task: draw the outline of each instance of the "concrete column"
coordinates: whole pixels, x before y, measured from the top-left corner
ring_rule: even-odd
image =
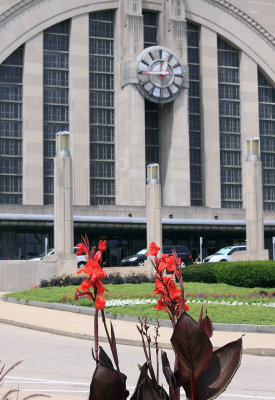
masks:
[[[146,226],[147,240],[147,249],[149,249],[150,243],[153,242],[160,248],[160,254],[162,250],[162,217],[161,194],[161,187],[159,179],[159,164],[149,164],[147,167],[147,174],[146,197],[146,204],[147,222]],[[150,274],[154,270],[149,256],[146,262],[145,261],[145,266]]]
[[[259,120],[258,97],[258,68],[256,63],[242,51],[240,59],[240,93],[241,105],[240,109],[241,115],[242,150],[242,158],[243,192],[243,200],[244,208],[246,202],[245,197],[246,193],[244,186],[246,179],[245,171],[246,161],[246,142],[249,137],[259,137]]]
[[[115,88],[116,94],[115,98],[116,110],[116,147],[115,151],[116,169],[116,205],[145,205],[145,128],[144,99],[137,90],[134,84],[129,84],[123,85],[123,80],[122,78],[124,65],[133,62],[144,47],[143,33],[142,0],[130,0],[128,1],[120,0],[120,6],[117,12],[117,19],[115,47],[116,61]]]
[[[23,205],[43,205],[43,32],[25,43],[24,52],[23,85],[24,85],[23,96],[23,186]]]
[[[164,104],[160,106],[160,126],[161,160],[162,192],[164,206],[190,206],[190,172],[189,149],[188,103],[188,90],[184,88],[178,98],[173,103]],[[160,37],[159,44],[171,49],[177,55],[185,66],[187,63],[187,50],[186,27],[184,3],[173,0],[170,3],[164,2],[163,19],[163,28],[160,32]]]
[[[161,188],[160,184],[147,184],[146,187],[147,199],[146,204],[147,202],[147,248],[149,248],[150,243],[155,242],[162,249],[162,234],[161,211]]]
[[[218,73],[217,50],[217,37],[216,33],[202,26],[201,28],[200,47],[200,64],[201,86],[201,118],[202,136],[204,139],[204,148],[203,159],[205,202],[205,206],[213,208],[221,208],[220,171],[220,155],[219,132],[219,114],[218,91]]]
[[[89,14],[82,14],[82,15],[72,18],[71,23],[70,46],[70,72],[69,76],[70,96],[70,117],[71,147],[73,171],[73,204],[78,205],[90,205],[90,146],[89,123]]]
[[[254,137],[249,139],[246,144],[246,152],[247,156],[246,160],[244,178],[245,195],[246,221],[246,251],[238,252],[236,254],[232,259],[232,261],[241,260],[265,260],[269,258],[268,250],[264,250],[264,233],[263,210],[262,176],[262,164],[260,158],[259,143],[259,139]]]
[[[58,151],[54,160],[54,245],[55,253],[52,258],[56,259],[58,263],[58,269],[59,273],[66,272],[74,272],[76,269],[76,257],[73,251],[73,205],[72,198],[73,200],[72,191],[72,160],[68,148],[64,151]]]
[[[261,161],[247,161],[245,168],[246,200],[246,243],[248,251],[253,250],[264,249],[264,239],[263,216],[262,182],[262,170]]]

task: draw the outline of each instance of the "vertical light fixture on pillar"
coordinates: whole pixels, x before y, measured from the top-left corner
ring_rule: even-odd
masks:
[[[246,255],[248,259],[268,259],[268,251],[264,249],[264,234],[263,211],[262,179],[262,166],[260,156],[260,140],[257,136],[253,138],[248,138],[246,142],[247,146],[246,147],[247,153],[245,171],[245,196],[246,218],[246,243],[247,251],[242,255]]]
[[[147,248],[149,248],[150,243],[155,242],[162,249],[162,231],[161,208],[161,190],[159,170],[159,164],[154,163],[147,165],[147,176],[146,195],[147,201],[146,205],[147,211]]]
[[[65,131],[56,133],[56,155],[54,161],[54,240],[55,256],[60,263],[61,269],[68,270],[69,265],[67,261],[74,261],[70,264],[74,269],[76,265],[76,258],[73,252],[73,213],[72,190],[72,161],[70,151],[70,133]]]

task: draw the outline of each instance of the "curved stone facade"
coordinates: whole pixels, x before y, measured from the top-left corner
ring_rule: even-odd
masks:
[[[105,0],[7,0],[0,7],[0,138],[1,144],[0,169],[0,214],[3,222],[0,234],[0,256],[11,252],[27,257],[42,250],[45,235],[53,243],[52,222],[54,136],[55,130],[70,130],[73,171],[73,195],[76,241],[84,230],[98,237],[106,235],[109,240],[118,240],[110,251],[111,265],[116,265],[123,252],[133,252],[145,245],[146,189],[146,164],[154,162],[160,163],[163,241],[185,244],[196,254],[199,248],[199,237],[204,236],[206,254],[225,244],[233,244],[245,240],[245,187],[246,139],[260,136],[263,167],[263,193],[265,213],[266,246],[271,249],[271,238],[275,233],[275,104],[274,96],[275,68],[274,48],[275,44],[274,14],[275,0],[268,0],[263,7],[261,1],[187,0],[113,1]],[[170,104],[154,105],[143,98],[136,88],[136,61],[143,48],[158,44],[175,52],[189,72],[185,77],[185,85],[179,97]],[[21,221],[21,228],[13,234],[11,226],[16,218]],[[33,238],[28,251],[28,232],[35,236],[41,230],[37,244]],[[8,239],[10,251],[3,248]]]

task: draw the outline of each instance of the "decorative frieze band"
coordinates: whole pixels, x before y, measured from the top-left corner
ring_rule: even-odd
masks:
[[[228,1],[224,0],[204,0],[209,3],[214,4],[226,10],[226,11],[239,18],[245,23],[250,26],[254,29],[260,34],[270,43],[275,47],[275,37],[268,31],[259,23],[243,11],[237,7],[233,5]],[[0,23],[11,18],[15,15],[32,6],[35,4],[40,2],[42,0],[22,0],[17,3],[8,9],[0,15]]]
[[[26,9],[41,1],[42,0],[23,0],[18,2],[14,5],[1,14],[0,15],[0,23],[4,21],[6,21],[25,10]]]
[[[250,26],[254,29],[260,34],[270,43],[274,46],[275,46],[275,37],[269,32],[260,24],[243,11],[229,2],[224,0],[205,0],[207,1],[212,4],[214,4],[213,3],[221,8],[225,9],[228,12],[238,17],[245,23]]]

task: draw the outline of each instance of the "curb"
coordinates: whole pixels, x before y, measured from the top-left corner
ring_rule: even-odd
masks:
[[[71,312],[88,315],[94,315],[94,307],[77,306],[68,304],[54,303],[44,303],[42,302],[21,300],[0,296],[0,300],[17,304],[26,305],[62,311]],[[83,334],[76,332],[69,332],[52,328],[44,327],[32,324],[19,322],[9,319],[0,318],[0,323],[3,323],[28,329],[31,329],[53,334],[87,340],[92,340],[94,339],[93,335]],[[262,333],[275,333],[275,326],[271,325],[255,325],[233,324],[229,324],[213,323],[213,329],[219,331]],[[275,349],[263,348],[247,348],[243,350],[243,354],[247,354],[261,356],[275,357]],[[114,318],[111,313],[107,313],[104,315],[108,318],[133,322],[139,322],[138,317],[133,316],[117,314]],[[116,338],[117,344],[129,345],[134,346],[141,347],[141,342],[137,340]],[[171,343],[163,343],[159,342],[159,347],[163,349],[172,349]],[[170,327],[170,320],[159,320],[159,325],[161,326]],[[147,322],[152,325],[156,323],[156,320],[148,319]],[[107,342],[107,338],[100,336],[99,339],[102,342]],[[214,350],[218,349],[214,346]]]
[[[19,304],[32,306],[51,309],[76,313],[87,315],[94,315],[95,311],[94,307],[77,306],[72,304],[42,302],[20,299],[20,300],[10,297],[6,297],[2,295],[0,298],[3,301]],[[275,334],[275,325],[264,325],[242,324],[233,324],[217,323],[213,323],[213,330],[219,331],[232,332],[260,333],[266,333]],[[139,322],[139,318],[135,316],[127,315],[118,313],[114,316],[110,313],[106,312],[105,314],[106,318],[121,320],[132,322]],[[159,319],[159,325],[165,327],[170,327],[171,325],[170,320]],[[147,319],[148,324],[152,325],[156,323],[156,319]]]

